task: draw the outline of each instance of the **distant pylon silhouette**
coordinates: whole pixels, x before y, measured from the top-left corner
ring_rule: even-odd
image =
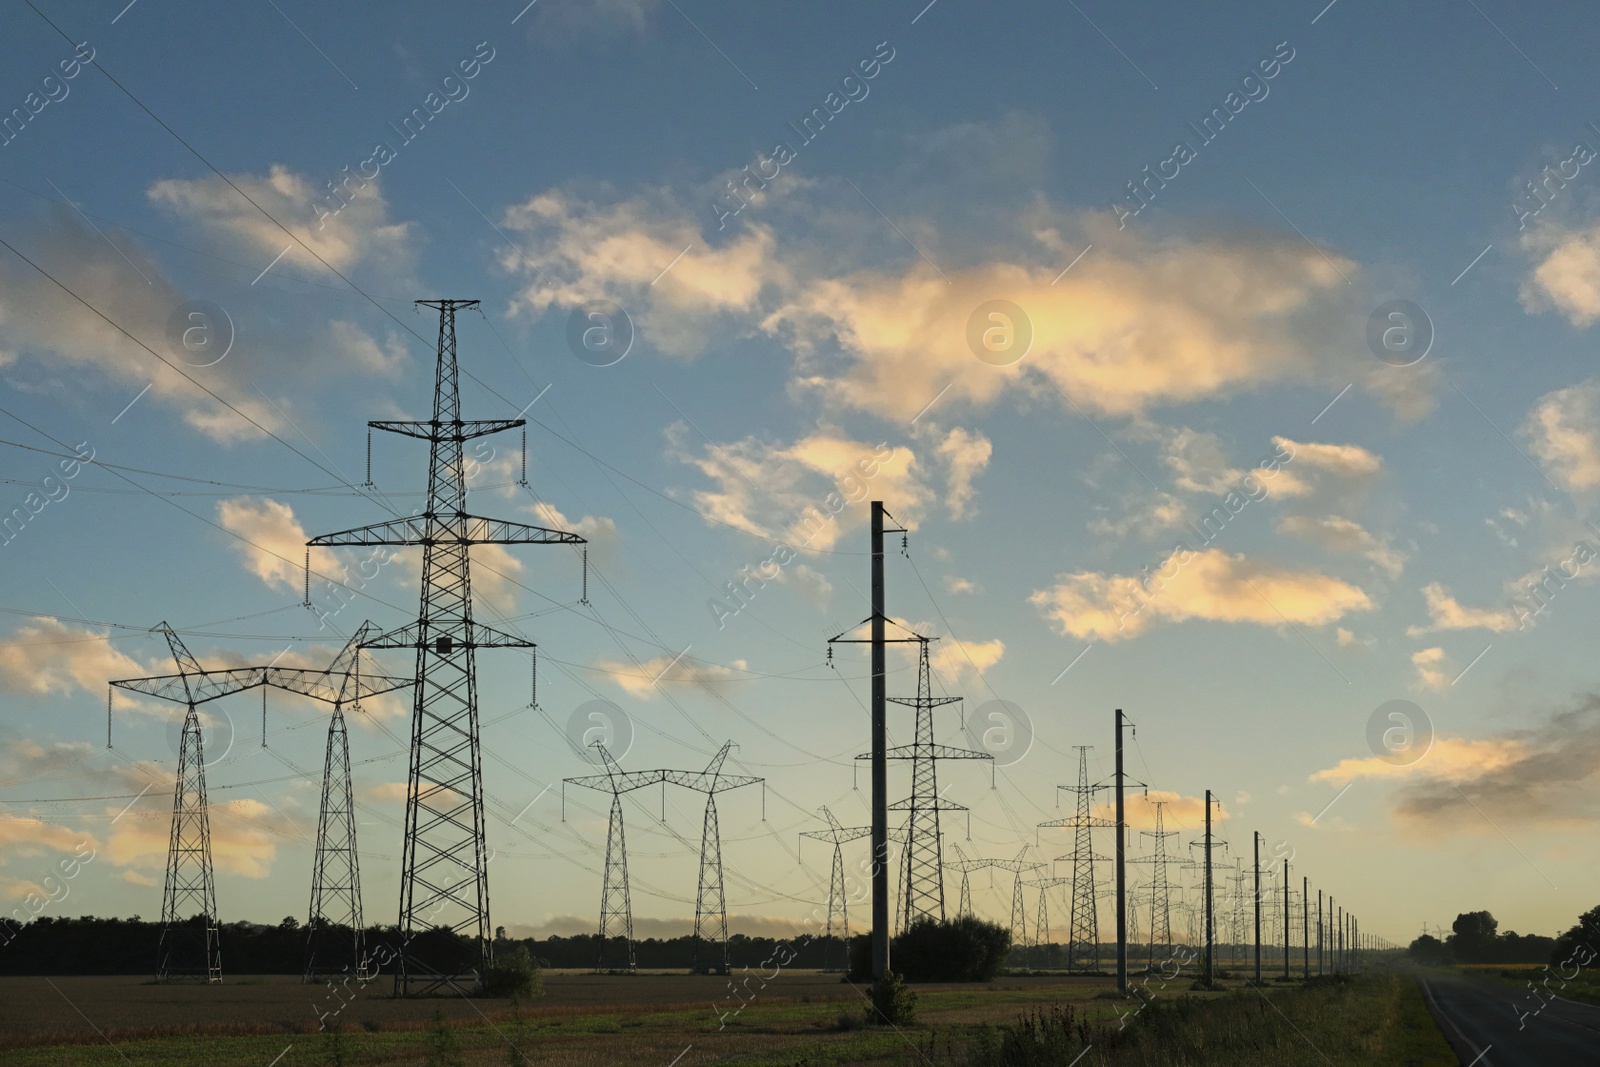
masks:
[[[984,859],[968,859],[957,844],[951,846],[958,858],[954,863],[948,862],[945,865],[960,872],[961,876],[957,917],[973,917],[970,893],[970,873],[990,867],[992,861]]]
[[[1142,836],[1152,838],[1154,842],[1151,886],[1150,958],[1151,966],[1170,957],[1173,949],[1169,912],[1171,889],[1167,868],[1166,839],[1179,835],[1177,831],[1164,831],[1164,813],[1165,801],[1153,801],[1156,814],[1154,831],[1141,831]]]
[[[1029,846],[1024,846],[1012,860],[988,860],[989,867],[1014,873],[1011,916],[1012,948],[1021,950],[1027,947],[1026,913],[1023,894],[1024,877],[1025,873],[1045,867],[1045,863],[1025,860]]]
[[[599,739],[590,745],[597,751],[605,769],[604,774],[563,779],[563,822],[565,818],[565,786],[569,784],[610,792],[612,796],[609,818],[599,924],[599,956],[595,972],[618,971],[632,972],[636,968],[627,866],[624,820],[620,797],[624,793],[662,783],[663,771],[623,772]],[[621,959],[608,952],[611,939],[621,936],[625,947]]]
[[[724,774],[721,769],[734,743],[729,740],[713,757],[704,770],[698,772],[666,770],[660,772],[664,781],[706,794],[697,889],[692,970],[728,974],[729,962],[727,916],[716,797],[718,793],[754,784],[764,784],[764,779],[752,776]],[[720,961],[715,961],[702,955],[708,932],[714,935]]]
[[[1050,942],[1048,912],[1048,889],[1069,883],[1069,879],[1051,876],[1024,883],[1029,886],[1039,888],[1039,894],[1034,932],[1034,945],[1039,951],[1033,955],[1033,966],[1047,966],[1049,962],[1049,952]]]
[[[843,948],[844,957],[840,965],[848,970],[849,926],[842,844],[870,836],[870,827],[847,828],[840,825],[825,805],[818,809],[829,825],[829,829],[820,831],[803,831],[800,836],[832,843],[833,849],[825,936],[831,940],[838,937]],[[838,932],[836,934],[835,919],[836,914],[839,920]]]
[[[1087,753],[1092,746],[1075,746],[1080,755],[1077,786],[1057,786],[1076,795],[1075,813],[1072,817],[1040,823],[1040,827],[1071,827],[1074,831],[1074,846],[1072,854],[1072,900],[1066,966],[1068,970],[1100,970],[1097,902],[1094,863],[1097,857],[1092,848],[1091,829],[1117,825],[1113,820],[1091,816],[1091,800],[1094,793],[1104,789],[1103,784],[1090,785],[1088,777]]]

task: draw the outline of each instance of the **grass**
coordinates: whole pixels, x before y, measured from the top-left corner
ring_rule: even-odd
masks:
[[[566,1004],[538,1001],[515,1008],[481,1002],[486,1019],[471,1012],[436,1018],[434,1003],[387,1002],[406,1013],[375,1028],[347,1019],[336,1041],[310,1025],[266,1027],[267,1032],[143,1032],[131,1029],[73,1035],[69,1042],[11,1048],[1,1057],[9,1067],[208,1067],[231,1064],[321,1067],[417,1067],[456,1060],[439,1058],[442,1047],[454,1045],[466,1066],[528,1062],[555,1067],[734,1065],[740,1067],[918,1064],[922,1067],[988,1067],[983,1050],[1022,1015],[1047,1019],[1065,1013],[1095,1036],[1096,1046],[1078,1067],[1167,1065],[1249,1067],[1271,1064],[1321,1064],[1313,1043],[1335,1063],[1432,1067],[1455,1063],[1410,979],[1387,974],[1344,983],[1193,994],[1175,984],[1118,1032],[1117,1019],[1132,1002],[1103,996],[1108,980],[998,981],[994,988],[918,986],[918,1024],[898,1030],[863,1026],[865,999],[848,985],[793,990],[791,999],[780,999],[783,979],[721,1025],[713,1004]],[[1060,1060],[1017,1060],[1067,1067],[1070,1056]]]

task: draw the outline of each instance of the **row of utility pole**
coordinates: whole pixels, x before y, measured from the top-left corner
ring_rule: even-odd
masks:
[[[886,625],[890,620],[885,608],[884,534],[906,532],[903,528],[886,526],[886,519],[892,520],[882,501],[872,501],[870,522],[871,614],[867,621],[871,651],[871,855],[872,911],[871,956],[873,977],[881,980],[890,970],[889,840],[887,778],[887,732]],[[1323,891],[1319,887],[1316,923],[1318,974],[1353,972],[1361,967],[1361,950],[1383,947],[1388,943],[1361,933],[1358,919],[1328,897],[1324,912]],[[1116,976],[1119,992],[1129,992],[1126,861],[1126,785],[1123,739],[1134,728],[1121,709],[1115,709],[1115,863],[1117,950]],[[1204,837],[1202,843],[1204,875],[1204,931],[1203,980],[1208,986],[1215,981],[1215,928],[1213,852],[1227,843],[1213,839],[1213,792],[1205,791]],[[1261,912],[1265,898],[1261,888],[1260,833],[1255,833],[1255,982],[1261,982]],[[1288,857],[1283,857],[1283,979],[1291,978],[1291,900]],[[1309,878],[1302,878],[1302,975],[1311,976],[1311,921],[1309,913]],[[1047,825],[1074,825],[1082,837],[1091,824],[1106,825],[1102,820],[1084,817],[1087,797],[1079,795],[1079,815]],[[1020,872],[1015,890],[1020,893]],[[1075,791],[1084,793],[1084,783]]]

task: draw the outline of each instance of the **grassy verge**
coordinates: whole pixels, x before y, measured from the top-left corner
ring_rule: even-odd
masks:
[[[1433,1022],[1414,981],[1402,975],[1388,974],[1352,979],[1323,979],[1298,987],[1243,989],[1207,999],[1182,996],[1154,1001],[1119,1024],[1093,1018],[1069,1005],[1028,1012],[1013,1025],[976,1036],[966,1058],[970,1067],[1062,1067],[1075,1062],[1084,1067],[1292,1067],[1312,1063],[1414,1067],[1454,1067],[1458,1061]]]

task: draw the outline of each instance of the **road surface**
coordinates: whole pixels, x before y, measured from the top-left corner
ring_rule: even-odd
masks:
[[[1600,1062],[1600,1007],[1561,999],[1536,1000],[1530,990],[1497,979],[1462,975],[1418,975],[1427,1002],[1464,1067],[1592,1067]]]

